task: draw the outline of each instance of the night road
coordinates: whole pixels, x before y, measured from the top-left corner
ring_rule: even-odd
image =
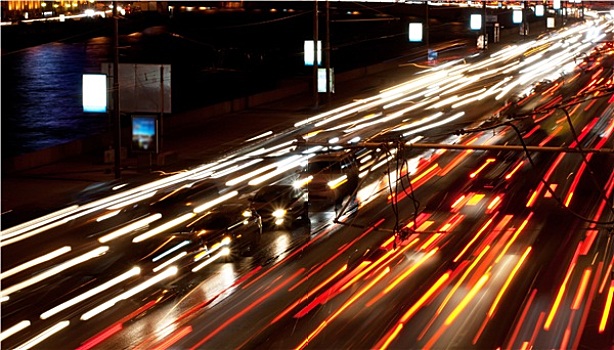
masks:
[[[39,218],[1,230],[2,268],[2,348],[79,349],[427,349],[610,349],[614,333],[612,329],[614,191],[614,21],[587,11],[585,21],[516,44],[420,68],[400,85],[378,87],[379,93],[364,92],[340,107],[314,114],[282,132],[265,133],[247,140],[225,157],[146,182],[128,185]],[[285,223],[258,226],[262,214],[248,208],[256,191],[267,184],[287,184],[303,188],[310,201],[308,221],[285,210],[273,214]],[[318,155],[332,152],[352,155],[313,173],[308,170]],[[238,216],[210,223],[216,208],[233,202],[245,206]],[[316,200],[318,191],[327,191],[333,200]],[[315,183],[327,173],[322,190]]]

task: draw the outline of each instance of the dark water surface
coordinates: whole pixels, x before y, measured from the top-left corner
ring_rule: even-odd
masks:
[[[1,63],[2,98],[1,102],[2,134],[2,159],[71,141],[101,132],[107,127],[108,118],[107,114],[85,114],[82,109],[82,87],[81,82],[83,73],[99,73],[101,62],[108,61],[109,45],[109,38],[99,37],[80,43],[52,43],[24,49],[10,53],[3,52]]]

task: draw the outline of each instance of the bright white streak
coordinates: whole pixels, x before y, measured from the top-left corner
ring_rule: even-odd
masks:
[[[135,237],[132,241],[134,243],[138,243],[143,241],[165,231],[186,221],[190,219],[196,215],[193,213],[187,213],[150,230],[142,234]]]
[[[61,255],[71,251],[71,246],[65,246],[39,257],[15,267],[15,268],[11,269],[0,274],[0,280],[6,278],[29,268],[53,259]]]
[[[98,241],[101,243],[105,243],[138,229],[146,226],[163,217],[159,212],[155,214],[151,215],[137,221],[121,228],[106,235],[99,238]]]
[[[105,302],[85,313],[80,317],[81,320],[86,321],[97,315],[102,312],[114,306],[118,302],[129,298],[139,293],[161,281],[176,274],[178,270],[177,266],[172,266],[163,272],[153,277],[131,289]]]
[[[87,253],[50,268],[44,272],[34,276],[31,278],[22,282],[18,283],[0,291],[2,297],[7,296],[17,291],[21,290],[59,273],[67,269],[96,257],[103,255],[110,248],[107,246],[101,246]]]
[[[269,136],[273,134],[273,131],[269,131],[271,130],[268,131],[263,133],[259,135],[253,137],[246,140],[244,141],[247,142],[248,142],[263,138]]]
[[[23,320],[11,327],[0,333],[0,342],[9,337],[30,326],[31,322],[28,320]]]
[[[44,320],[72,306],[116,285],[132,277],[140,274],[140,267],[135,267],[130,270],[98,286],[84,293],[46,311],[41,314],[40,318]]]
[[[67,320],[59,322],[36,336],[25,343],[17,347],[16,349],[23,350],[29,349],[37,345],[41,342],[63,329],[67,327],[71,322]]]
[[[197,207],[192,211],[197,214],[202,212],[229,199],[238,195],[238,191],[234,191],[230,192],[223,195],[219,197],[218,198],[205,203]]]
[[[154,268],[153,267],[153,272],[156,273],[161,270],[175,262],[188,254],[186,253],[188,252],[184,251],[180,253],[167,261]]]
[[[153,191],[148,193],[147,193],[140,196],[137,196],[125,201],[122,201],[112,206],[106,208],[109,210],[116,210],[141,201],[150,198],[154,196],[157,191]]]

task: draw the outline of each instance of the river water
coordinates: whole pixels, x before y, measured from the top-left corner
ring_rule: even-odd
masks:
[[[302,40],[311,36],[311,19],[309,15],[291,15],[287,21],[279,21],[251,13],[238,22],[257,22],[253,27],[228,26],[229,21],[238,15],[222,13],[220,18],[198,17],[187,20],[176,20],[170,30],[161,26],[120,36],[120,63],[128,58],[145,63],[171,63],[173,80],[173,113],[274,88],[281,77],[310,76],[312,70],[302,66]],[[101,63],[110,61],[110,37],[99,36],[88,39],[69,42],[61,41],[10,52],[3,50],[1,60],[1,98],[2,136],[1,141],[2,159],[9,158],[97,134],[110,128],[109,114],[85,114],[82,109],[82,74],[87,73],[101,73]],[[413,46],[407,42],[404,21],[393,20],[389,22],[375,21],[340,21],[331,23],[332,57],[335,71],[339,72],[388,59]],[[463,23],[453,22],[431,27],[431,43],[463,36]],[[175,30],[186,35],[171,35]]]
[[[24,49],[8,53],[4,51],[1,60],[2,69],[1,74],[2,87],[1,92],[2,139],[1,143],[3,159],[53,146],[98,133],[108,127],[108,114],[87,114],[82,111],[82,90],[81,81],[83,73],[99,73],[102,62],[108,61],[109,49],[109,38],[99,37],[79,43],[65,43],[57,42]]]

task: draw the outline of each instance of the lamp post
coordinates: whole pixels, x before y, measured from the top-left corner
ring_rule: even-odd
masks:
[[[312,89],[314,101],[314,109],[318,109],[319,107],[318,79],[318,55],[319,51],[318,46],[318,0],[314,0],[314,6],[313,29],[313,43],[314,47],[313,56],[313,78]]]
[[[114,126],[113,130],[114,150],[114,174],[116,179],[121,178],[121,132],[119,92],[119,62],[118,39],[119,34],[118,29],[117,1],[113,1],[113,70],[113,122]]]

